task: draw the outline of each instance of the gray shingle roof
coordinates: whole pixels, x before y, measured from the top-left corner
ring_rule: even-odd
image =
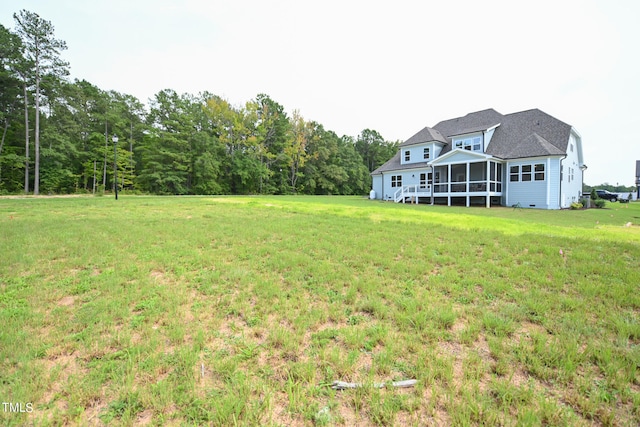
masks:
[[[425,127],[420,131],[404,142],[400,144],[400,147],[403,147],[422,143],[435,141],[447,144],[446,138],[437,130],[429,127]]]
[[[571,130],[571,126],[537,109],[505,115],[502,123],[496,130],[485,153],[504,159],[566,154]]]
[[[443,121],[440,122],[433,127],[449,139],[452,136],[481,131],[482,130],[486,130],[501,123],[504,117],[504,116],[493,109],[484,110],[467,114],[466,116]]]
[[[490,153],[491,149],[495,147],[491,144],[487,150],[487,154],[491,154],[497,157],[508,159],[530,157],[534,157],[542,155],[561,155],[566,154],[536,133],[534,132],[517,143],[511,144],[504,147],[502,153]]]
[[[390,171],[394,171],[419,168],[423,168],[428,166],[428,161],[405,164],[401,164],[401,153],[399,150],[391,159],[378,168],[371,172],[371,175],[375,175],[380,174],[384,172]]]

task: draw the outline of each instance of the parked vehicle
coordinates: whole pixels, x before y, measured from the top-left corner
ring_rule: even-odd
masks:
[[[618,201],[618,194],[610,192],[606,190],[596,190],[596,192],[599,198],[607,200],[614,202]]]

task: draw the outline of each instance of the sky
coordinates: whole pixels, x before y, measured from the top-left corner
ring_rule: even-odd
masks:
[[[364,129],[375,129],[388,141],[404,141],[424,127],[491,107],[503,114],[537,108],[573,126],[582,137],[586,184],[635,185],[635,162],[640,159],[640,133],[635,127],[640,121],[640,3],[636,0],[539,0],[529,3],[510,0],[385,1],[371,0],[229,0],[106,0],[5,0],[0,3],[0,23],[13,30],[13,14],[24,8],[53,23],[56,37],[69,45],[61,56],[70,63],[71,79],[86,80],[102,89],[133,95],[145,103],[164,88],[191,94],[209,91],[239,106],[264,92],[290,112],[297,109],[306,120],[313,120],[340,135],[357,136]]]

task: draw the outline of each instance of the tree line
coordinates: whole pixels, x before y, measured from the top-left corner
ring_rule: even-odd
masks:
[[[161,194],[364,194],[370,189],[370,173],[395,154],[399,143],[387,141],[375,130],[365,129],[357,137],[341,136],[312,120],[307,120],[297,111],[287,114],[282,105],[263,93],[241,106],[234,106],[224,99],[211,93],[179,94],[170,89],[159,91],[146,105],[133,96],[99,88],[85,80],[69,79],[69,64],[60,56],[67,47],[65,42],[56,38],[53,25],[35,13],[22,10],[14,15],[15,27],[13,31],[0,24],[0,193],[50,194],[88,192],[98,193],[118,187],[119,191]]]
[[[601,189],[616,193],[633,193],[637,191],[637,187],[633,186],[617,185],[613,185],[606,182],[595,186],[591,186],[585,183],[583,186],[583,193],[589,193],[593,190],[597,189]]]

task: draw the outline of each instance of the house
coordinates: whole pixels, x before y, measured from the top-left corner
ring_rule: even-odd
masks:
[[[526,208],[555,209],[566,208],[580,199],[583,186],[583,173],[586,169],[583,158],[581,135],[573,127],[537,109],[503,115],[492,108],[441,122],[431,128],[427,126],[401,144],[395,156],[371,173],[373,183],[372,198],[402,202],[424,202],[449,205],[518,206]]]

